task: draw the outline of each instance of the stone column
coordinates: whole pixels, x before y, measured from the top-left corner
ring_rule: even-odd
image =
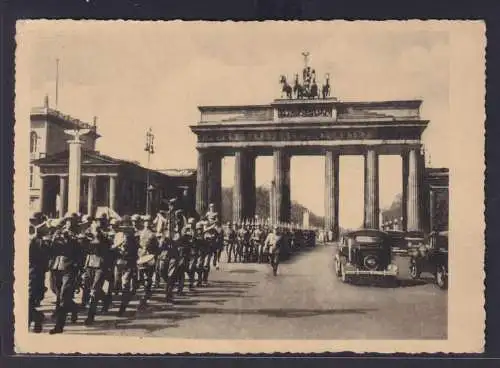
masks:
[[[88,179],[88,183],[87,204],[87,214],[90,216],[94,215],[93,214],[94,206],[94,191],[96,184],[96,177],[94,176],[89,176]]]
[[[116,198],[116,177],[114,176],[109,176],[109,205],[108,203],[109,208],[113,211],[116,211],[116,202],[115,204]]]
[[[196,210],[199,215],[203,216],[207,210],[208,200],[208,153],[204,151],[199,150],[198,153],[197,176],[196,199]]]
[[[80,208],[80,203],[81,159],[81,154],[83,141],[77,139],[68,141],[69,145],[69,149],[68,186],[68,212],[73,213],[79,212]]]
[[[271,182],[269,197],[269,202],[270,200],[269,207],[269,217],[272,225],[273,224],[277,223],[276,213],[275,209],[276,205],[275,196],[275,183],[273,179]]]
[[[328,231],[332,230],[335,238],[337,238],[338,234],[339,220],[338,222],[339,204],[339,158],[338,153],[332,150],[327,150],[325,157],[325,230]]]
[[[379,229],[379,192],[378,155],[374,148],[368,148],[365,154],[365,166],[364,170],[365,174],[364,197],[364,228]]]
[[[47,185],[47,177],[45,176],[40,176],[39,189],[39,212],[45,213],[47,209],[46,206],[46,196],[45,192]]]
[[[250,219],[254,220],[255,215],[256,205],[255,168],[256,156],[251,153],[247,153],[245,161],[244,186],[244,194],[243,198],[244,204],[244,215],[246,219]]]
[[[233,222],[242,224],[241,223],[244,219],[245,215],[244,210],[244,204],[245,174],[246,167],[245,162],[246,156],[245,152],[240,150],[235,152],[235,166],[234,175],[233,198],[233,207],[232,212]]]
[[[221,160],[222,158],[220,154],[216,153],[211,153],[208,162],[208,202],[214,204],[216,209],[221,216],[221,194],[222,196],[221,189]]]
[[[276,149],[273,154],[274,168],[275,195],[274,198],[275,204],[274,209],[277,222],[286,223],[290,221],[291,210],[290,205],[290,157],[288,153],[281,149]]]
[[[409,153],[409,164],[408,187],[407,219],[408,223],[408,231],[421,231],[420,210],[419,204],[420,198],[420,187],[419,164],[419,149],[411,149]]]
[[[63,217],[66,213],[67,201],[66,191],[67,183],[67,178],[63,176],[60,176],[59,193],[59,217]]]
[[[428,210],[429,218],[429,231],[431,232],[435,230],[435,215],[436,203],[435,192],[433,189],[429,189],[429,197],[430,195],[429,202],[429,212]]]
[[[401,226],[403,231],[407,231],[407,218],[408,184],[408,171],[409,167],[408,166],[409,161],[408,160],[408,152],[404,152],[401,154],[402,160],[402,188],[401,209],[402,219]]]

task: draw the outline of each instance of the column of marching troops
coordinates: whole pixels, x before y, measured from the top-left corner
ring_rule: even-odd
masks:
[[[54,327],[50,330],[50,334],[62,333],[68,317],[74,324],[82,307],[86,312],[85,325],[92,326],[101,305],[101,313],[107,313],[112,306],[114,294],[119,296],[118,316],[123,316],[129,304],[142,288],[139,307],[145,305],[153,290],[162,287],[166,303],[174,303],[174,294],[183,295],[186,282],[190,290],[207,286],[211,267],[218,269],[224,249],[229,262],[248,262],[269,263],[276,276],[280,258],[302,244],[310,245],[314,243],[315,232],[311,230],[302,230],[283,224],[272,226],[258,222],[228,223],[223,229],[213,204],[209,204],[209,211],[197,222],[194,217],[187,218],[184,210],[175,208],[175,198],[169,202],[169,209],[160,211],[154,220],[150,216],[126,215],[119,219],[109,219],[104,215],[94,218],[85,215],[71,214],[62,219],[48,219],[41,213],[34,214],[30,219],[29,282],[29,326],[33,325],[33,332],[41,332],[45,316],[38,308],[43,300],[46,290],[46,274],[49,273],[49,287],[56,297],[53,313]],[[77,294],[82,298],[79,304],[75,301]]]

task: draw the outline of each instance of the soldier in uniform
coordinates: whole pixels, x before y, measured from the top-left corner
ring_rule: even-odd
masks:
[[[141,280],[143,280],[145,293],[143,300],[144,302],[151,296],[152,290],[153,278],[156,268],[156,261],[159,254],[159,247],[158,240],[154,232],[150,228],[150,217],[144,217],[143,222],[143,228],[139,233],[139,258],[138,263],[139,267],[139,271],[142,275]]]
[[[135,291],[135,283],[137,266],[138,250],[138,245],[131,220],[128,216],[124,216],[118,229],[114,237],[114,241],[111,247],[115,255],[115,280],[120,283],[121,299],[120,307],[117,315],[122,317]]]
[[[253,248],[256,251],[257,255],[257,259],[258,263],[262,263],[264,259],[264,248],[265,235],[260,224],[258,224],[254,230],[252,234]]]
[[[205,225],[203,221],[199,221],[196,225],[195,229],[194,246],[196,265],[196,271],[198,275],[196,286],[199,287],[203,286],[205,259],[206,255],[209,253],[208,250],[207,242],[204,235],[204,227]]]
[[[53,257],[50,266],[51,271],[53,278],[56,295],[55,324],[54,328],[49,331],[50,334],[62,333],[65,325],[67,314],[71,312],[75,313],[76,309],[73,299],[79,262],[81,257],[80,250],[76,241],[75,226],[74,219],[67,219],[63,229],[55,232],[51,244],[51,252]],[[75,319],[73,314],[72,319]]]
[[[184,227],[181,234],[181,241],[184,247],[183,252],[181,256],[183,260],[183,272],[188,274],[189,282],[189,289],[192,290],[195,285],[195,280],[197,256],[197,251],[195,247],[195,235],[196,229],[195,218],[189,218],[188,222]],[[180,285],[184,285],[184,280],[182,280],[182,284],[180,280]]]
[[[231,263],[233,259],[236,261],[236,233],[231,223],[232,222],[228,222],[226,231],[224,233],[224,238],[227,257],[227,263]]]
[[[43,236],[39,230],[42,226],[42,213],[35,213],[30,219],[30,234],[29,257],[29,325],[34,324],[34,332],[39,333],[42,331],[42,325],[44,318],[44,314],[37,309],[43,299],[46,290],[45,285],[45,275],[47,271],[49,258],[48,255],[48,250],[42,238]]]
[[[206,214],[205,217],[207,221],[209,226],[214,225],[218,220],[219,222],[219,215],[215,208],[215,204],[214,203],[210,203],[209,205],[209,209]]]
[[[94,321],[97,310],[98,301],[102,300],[105,302],[104,298],[103,285],[109,273],[110,265],[110,244],[106,236],[101,227],[101,223],[98,219],[94,219],[86,235],[89,240],[89,247],[85,259],[83,281],[86,290],[90,290],[89,301],[89,307],[87,317],[85,321],[85,325],[91,325]]]
[[[265,245],[269,250],[270,264],[272,268],[274,277],[275,275],[276,277],[279,264],[280,253],[280,249],[283,241],[283,237],[281,232],[277,225],[273,227],[273,232],[269,233],[265,241]]]

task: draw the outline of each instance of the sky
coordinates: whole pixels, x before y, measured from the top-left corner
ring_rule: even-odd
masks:
[[[196,168],[196,137],[188,128],[199,121],[198,105],[267,104],[280,97],[279,75],[284,74],[290,79],[303,68],[302,51],[310,52],[310,65],[315,69],[320,80],[329,72],[333,95],[342,101],[367,101],[423,99],[421,116],[431,122],[422,137],[430,164],[437,167],[449,167],[450,158],[446,138],[446,129],[453,129],[449,115],[449,34],[444,30],[427,27],[425,21],[410,26],[405,22],[259,22],[251,23],[213,22],[31,21],[23,25],[18,40],[28,58],[27,70],[16,70],[17,73],[30,73],[31,106],[42,106],[45,94],[49,95],[50,107],[55,107],[56,58],[59,59],[59,94],[57,109],[88,122],[97,115],[100,138],[96,146],[102,153],[146,164],[147,157],[144,148],[146,130],[151,127],[155,133],[156,151],[151,160],[151,168]],[[318,157],[292,157],[291,186],[292,199],[301,203],[320,216],[324,214],[324,158]],[[359,227],[363,217],[363,157],[347,156],[340,160],[340,225],[346,227]],[[380,160],[380,207],[388,207],[396,194],[401,191],[401,159],[396,156],[382,156]],[[257,160],[257,185],[269,184],[272,173],[272,157],[262,157]],[[223,163],[223,186],[232,186],[235,160],[226,157]]]

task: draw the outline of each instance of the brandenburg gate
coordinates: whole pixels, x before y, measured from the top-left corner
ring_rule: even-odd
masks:
[[[403,229],[409,231],[420,231],[422,226],[420,202],[422,177],[424,165],[421,136],[429,122],[420,118],[421,100],[370,102],[345,102],[329,96],[330,85],[327,76],[320,92],[316,84],[315,71],[306,65],[303,74],[303,84],[298,84],[298,74],[292,87],[282,75],[283,96],[267,105],[221,106],[200,106],[201,120],[190,128],[197,136],[198,159],[196,204],[198,213],[205,214],[209,203],[213,203],[221,210],[221,158],[231,155],[235,157],[235,172],[233,192],[233,221],[240,223],[244,220],[255,218],[255,160],[258,155],[273,155],[274,177],[272,188],[271,219],[272,224],[290,222],[291,210],[290,183],[290,160],[293,155],[324,155],[325,161],[325,228],[338,234],[339,214],[339,155],[364,155],[364,227],[379,229],[379,155],[398,155],[402,156],[403,218]],[[299,174],[308,176],[307,171]]]

